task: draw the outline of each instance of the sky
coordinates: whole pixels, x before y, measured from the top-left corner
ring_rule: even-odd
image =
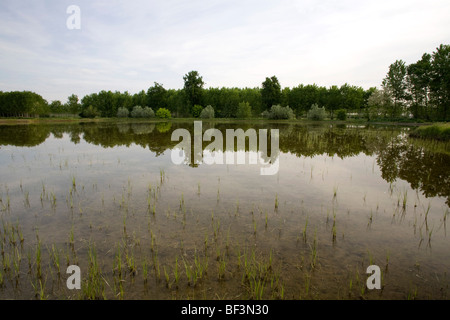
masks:
[[[76,94],[80,99],[85,95],[105,90],[135,93],[148,88],[158,82],[168,89],[180,89],[184,86],[183,76],[195,69],[202,76],[206,87],[260,87],[266,77],[276,76],[282,87],[294,87],[300,84],[315,84],[325,86],[348,84],[368,88],[381,85],[390,64],[400,59],[409,64],[418,61],[424,53],[432,53],[441,44],[450,44],[450,1],[446,0],[322,0],[207,0],[159,0],[155,1],[127,0],[0,0],[0,91],[34,91],[49,101],[60,100],[64,103],[69,95]],[[66,9],[75,4],[80,9],[78,17]],[[68,28],[76,22],[80,28]]]

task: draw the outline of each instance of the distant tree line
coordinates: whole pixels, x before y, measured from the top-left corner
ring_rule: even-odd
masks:
[[[441,45],[431,54],[425,53],[420,60],[407,66],[403,60],[398,60],[389,66],[389,70],[382,83],[381,90],[377,90],[370,96],[368,105],[367,114],[368,118],[384,118],[395,119],[405,117],[435,121],[446,121],[450,120],[450,45]]]
[[[238,118],[263,117],[274,119],[288,119],[303,117],[319,120],[326,117],[344,120],[349,113],[372,120],[394,120],[401,119],[450,120],[450,45],[441,45],[431,54],[424,54],[418,62],[407,66],[403,60],[398,60],[389,66],[389,70],[379,89],[375,87],[366,89],[348,84],[326,87],[313,84],[282,88],[276,76],[268,77],[263,81],[260,87],[250,88],[206,88],[203,79],[197,71],[192,71],[183,76],[184,84],[183,89],[166,89],[162,84],[155,82],[147,91],[143,90],[137,93],[102,91],[84,96],[81,100],[74,94],[69,97],[66,103],[55,101],[49,103],[37,94],[30,92],[0,92],[0,116],[35,116],[53,114],[77,114],[83,117],[151,117],[155,116],[168,117]]]
[[[40,115],[48,113],[48,104],[46,100],[41,96],[33,92],[27,91],[20,92],[16,91],[12,92],[0,92],[0,116],[5,117],[36,117]]]

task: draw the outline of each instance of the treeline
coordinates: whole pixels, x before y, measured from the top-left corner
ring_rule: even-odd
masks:
[[[336,110],[343,108],[354,111],[359,112],[367,107],[368,99],[375,88],[371,88],[367,91],[360,87],[351,86],[347,84],[340,87],[334,86],[328,88],[315,85],[299,85],[298,87],[282,89],[276,77],[266,78],[261,87],[251,88],[203,88],[204,84],[201,76],[195,70],[185,76],[185,85],[183,89],[165,89],[162,84],[156,83],[146,91],[131,95],[127,92],[123,93],[119,92],[103,91],[85,96],[81,101],[80,108],[81,113],[88,111],[89,115],[93,111],[103,117],[113,117],[117,116],[119,108],[127,108],[130,114],[135,106],[148,107],[155,111],[161,108],[168,109],[174,117],[199,117],[202,109],[208,106],[213,106],[215,118],[227,118],[260,117],[263,112],[270,109],[274,105],[289,106],[298,118],[304,116],[314,103],[325,107],[332,119]],[[239,107],[243,104],[247,104],[243,107],[249,107],[248,112],[243,112]]]
[[[17,91],[13,92],[0,92],[0,116],[5,117],[36,117],[44,114],[48,114],[48,104],[46,100],[41,96],[33,92],[28,91],[20,92]]]
[[[376,90],[370,97],[369,101],[368,118],[385,118],[394,119],[404,117],[436,121],[446,121],[450,120],[450,45],[441,45],[431,54],[425,53],[420,60],[407,66],[403,60],[398,60],[389,66],[389,70],[385,78],[382,83],[381,90]]]
[[[371,120],[388,120],[411,119],[433,121],[450,119],[450,45],[441,45],[431,54],[424,54],[418,62],[408,65],[403,60],[398,60],[389,66],[389,70],[379,89],[373,87],[366,90],[361,87],[348,84],[326,87],[313,84],[282,88],[276,76],[267,77],[260,87],[250,88],[206,88],[203,79],[197,71],[191,71],[183,77],[184,85],[183,89],[167,89],[161,84],[156,82],[147,91],[143,90],[137,93],[103,91],[87,95],[80,99],[74,94],[69,97],[66,103],[55,101],[48,103],[40,96],[31,92],[16,92],[0,93],[0,116],[30,116],[54,114],[75,114],[85,117],[132,117],[139,114],[146,114],[150,116],[167,115],[177,117],[199,117],[207,112],[201,112],[208,107],[208,117],[225,118],[270,117],[274,119],[298,117],[307,117],[313,119],[333,118],[345,119],[347,115],[351,114]],[[137,110],[146,110],[146,112],[132,112]]]

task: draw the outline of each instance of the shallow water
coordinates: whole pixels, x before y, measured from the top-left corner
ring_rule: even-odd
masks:
[[[278,129],[280,150],[270,155],[279,160],[279,171],[274,175],[260,175],[261,164],[174,164],[171,159],[172,150],[179,142],[170,140],[174,130],[184,128],[194,133],[194,123],[120,123],[0,126],[0,176],[2,264],[0,283],[0,298],[24,298],[75,299],[79,298],[170,299],[176,298],[213,299],[413,299],[446,299],[449,282],[447,271],[450,265],[447,232],[450,198],[450,153],[446,145],[430,148],[426,143],[408,138],[408,127],[304,125],[273,123],[203,123],[203,129],[216,128],[226,136],[226,129]],[[66,267],[70,264],[80,265],[84,289],[71,291],[66,288]],[[382,271],[382,290],[369,290],[366,286],[368,265],[378,265]],[[190,269],[199,272],[197,280],[190,279]],[[95,275],[93,259],[98,265],[99,272]],[[40,244],[41,262],[37,259]],[[88,287],[95,282],[97,287]]]

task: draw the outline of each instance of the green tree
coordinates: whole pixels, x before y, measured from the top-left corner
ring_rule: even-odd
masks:
[[[70,113],[74,114],[78,114],[82,111],[81,109],[81,105],[79,104],[79,100],[77,95],[73,94],[69,96],[66,105],[66,110]]]
[[[167,108],[167,91],[163,86],[163,85],[156,82],[154,82],[154,85],[147,90],[147,101],[146,105],[155,110],[159,108]]]
[[[122,107],[118,109],[117,116],[119,118],[127,118],[129,115],[129,110],[126,108]]]
[[[101,116],[101,114],[94,106],[90,105],[89,107],[84,110],[83,109],[82,115],[83,117],[88,118],[93,118]]]
[[[194,118],[196,118],[200,117],[200,115],[203,109],[203,107],[199,105],[194,105],[192,109],[192,114]]]
[[[430,96],[431,72],[432,68],[431,61],[431,55],[426,53],[422,56],[421,60],[409,65],[407,68],[407,79],[409,95],[409,100],[411,101],[410,110],[416,120],[420,118],[430,120],[431,114],[429,108]]]
[[[238,117],[236,118],[248,118],[252,116],[252,108],[248,102],[242,102],[240,103],[239,103],[236,116]]]
[[[194,105],[201,105],[202,103],[203,90],[204,82],[202,78],[197,71],[191,71],[183,77],[184,81],[184,89],[186,101],[188,105],[190,113],[192,113],[192,109]]]
[[[342,101],[341,90],[335,85],[330,87],[326,93],[326,100],[324,104],[326,109],[330,112],[330,117],[333,121],[334,117],[334,111],[341,107]]]
[[[347,119],[347,111],[344,109],[338,109],[340,110],[336,110],[336,115],[337,119],[343,121]]]
[[[309,120],[320,121],[325,119],[326,115],[326,111],[324,107],[318,108],[320,107],[316,104],[313,104],[308,112],[307,116]]]
[[[142,106],[134,106],[133,109],[130,114],[132,116],[130,117],[137,118],[142,118],[143,116],[143,110]]]
[[[281,86],[276,76],[272,76],[271,78],[266,77],[265,81],[262,84],[261,96],[262,100],[263,108],[267,109],[266,110],[270,109],[273,105],[276,105],[281,104],[282,97],[281,90]]]
[[[144,91],[146,90],[141,90],[141,91],[133,95],[132,98],[131,105],[135,106],[136,105],[147,106],[148,104],[148,97],[146,92]]]
[[[441,44],[432,55],[432,59],[431,66],[432,64],[431,77],[431,94],[433,102],[436,106],[439,120],[450,120],[450,45],[445,45]]]
[[[185,106],[185,102],[186,100],[184,90],[179,89],[177,90],[173,89],[169,89],[168,91],[167,89],[167,107],[176,117],[185,116],[187,117],[189,115],[189,111]]]
[[[405,62],[401,60],[397,60],[397,61],[390,65],[387,75],[384,79],[382,84],[383,88],[386,88],[392,94],[393,102],[392,107],[389,113],[390,113],[391,120],[400,116],[402,112],[402,108],[404,107],[404,103],[406,96],[406,90],[407,86],[406,79],[406,75],[407,71]]]
[[[202,110],[200,114],[200,118],[207,119],[211,119],[215,117],[215,115],[214,108],[210,105],[208,105]]]
[[[169,110],[165,108],[162,108],[158,109],[156,113],[156,117],[163,119],[169,119],[171,118],[171,114]]]
[[[49,104],[49,108],[51,113],[62,113],[64,112],[64,108],[62,102],[58,100],[54,100]]]
[[[380,90],[376,89],[370,96],[368,100],[368,106],[366,110],[366,114],[367,120],[372,120],[381,118],[386,119],[388,115],[392,109],[392,98],[390,93],[387,88],[383,88]]]

